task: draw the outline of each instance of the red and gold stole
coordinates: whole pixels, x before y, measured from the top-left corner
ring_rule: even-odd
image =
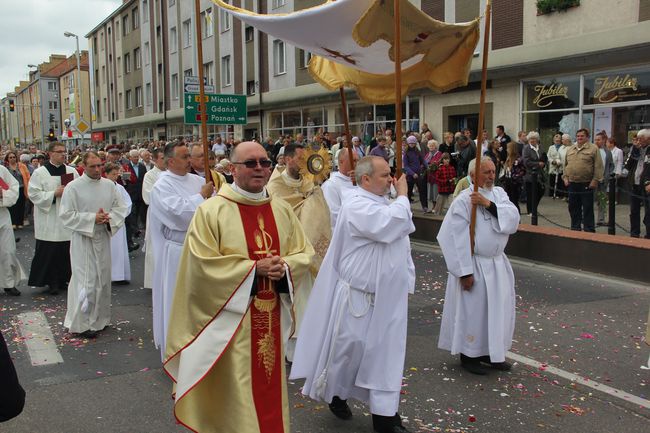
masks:
[[[284,433],[282,398],[282,382],[284,378],[282,372],[282,335],[280,311],[280,300],[272,281],[267,278],[257,277],[257,294],[251,304],[251,363],[253,397],[258,419],[260,433]],[[280,243],[274,217],[270,203],[257,206],[238,204],[249,251],[249,257],[254,260],[264,259],[269,254],[280,255]]]

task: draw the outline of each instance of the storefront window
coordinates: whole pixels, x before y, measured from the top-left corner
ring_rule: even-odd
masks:
[[[538,80],[524,83],[524,111],[554,110],[575,108],[579,108],[580,82],[578,77],[565,78]]]
[[[650,99],[650,71],[631,71],[603,73],[585,75],[584,82],[584,105],[609,104],[646,100]]]

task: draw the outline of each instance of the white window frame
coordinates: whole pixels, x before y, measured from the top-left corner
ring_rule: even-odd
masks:
[[[222,33],[226,32],[230,30],[232,26],[232,16],[225,10],[221,8],[219,8],[219,23],[220,33]],[[230,1],[226,2],[230,3]]]
[[[142,107],[143,105],[143,99],[142,86],[138,86],[136,87],[135,88],[135,107]]]
[[[273,60],[274,76],[283,75],[287,73],[286,50],[286,46],[285,42],[279,39],[275,39],[273,42]]]
[[[125,74],[127,74],[131,72],[131,62],[130,53],[125,53],[124,56],[124,70]]]
[[[144,46],[145,52],[145,65],[149,65],[151,60],[151,55],[150,44],[149,42],[145,42]]]
[[[138,47],[134,49],[134,54],[133,52],[134,58],[134,70],[138,70],[141,69],[142,65],[141,54],[141,49]]]
[[[228,87],[232,85],[231,74],[230,70],[231,64],[231,55],[226,55],[221,58],[221,87],[223,88]]]
[[[276,9],[282,7],[286,5],[286,0],[272,0],[272,9]]]
[[[177,29],[175,26],[170,28],[170,53],[173,53],[177,52],[178,48],[178,38]]]
[[[140,26],[140,20],[139,9],[137,6],[131,10],[131,18],[132,30],[137,30]]]
[[[205,11],[201,12],[201,23],[202,39],[210,38],[214,33],[213,16],[213,12],[212,8],[207,8]]]
[[[125,91],[125,109],[127,110],[131,110],[133,107],[133,93],[131,89],[129,89]]]
[[[178,100],[179,98],[179,92],[180,88],[179,83],[179,78],[178,73],[171,75],[171,81],[172,99],[174,100]]]
[[[142,0],[142,7],[141,5],[142,11],[142,22],[145,23],[149,21],[149,17],[148,0]]]
[[[187,48],[192,46],[192,21],[193,20],[189,19],[182,23],[182,38],[183,48]]]
[[[212,62],[205,63],[203,66],[203,74],[206,81],[208,85],[214,85],[214,62],[210,61]]]
[[[145,102],[147,106],[153,105],[152,104],[152,88],[151,83],[146,83],[145,86]]]

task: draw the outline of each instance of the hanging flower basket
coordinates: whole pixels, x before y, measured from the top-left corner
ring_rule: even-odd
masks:
[[[536,3],[538,15],[542,15],[547,14],[554,12],[562,12],[566,11],[571,8],[576,7],[580,5],[580,0],[537,0],[537,3]]]

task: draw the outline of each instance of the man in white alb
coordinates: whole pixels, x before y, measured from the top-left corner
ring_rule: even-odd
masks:
[[[330,246],[313,288],[299,333],[291,375],[291,379],[306,378],[302,393],[314,399],[328,402],[331,411],[340,419],[350,419],[352,414],[346,400],[352,398],[368,403],[372,414],[374,431],[380,433],[408,432],[402,425],[398,410],[406,346],[408,295],[414,291],[415,274],[408,235],[414,231],[405,176],[394,182],[398,197],[392,204],[385,198],[393,182],[388,164],[382,157],[370,156],[361,159],[355,169],[355,176],[358,188],[350,192],[341,209]],[[368,214],[373,216],[373,224],[368,223]]]
[[[166,168],[164,157],[164,148],[158,148],[151,151],[153,166],[145,175],[142,188],[142,198],[147,207],[150,205],[150,196],[154,186],[160,175]],[[145,254],[144,277],[143,287],[151,289],[153,282],[153,275],[154,261],[153,248],[151,244],[151,238],[148,224],[149,218],[149,209],[147,209],[147,215],[145,233],[145,245],[144,250]]]
[[[339,170],[331,173],[329,178],[322,186],[322,190],[330,212],[330,220],[333,233],[342,203],[348,192],[353,191],[356,187],[353,183],[351,178],[354,174],[347,149],[342,152],[338,153],[337,157]],[[359,159],[357,154],[352,152],[355,164]]]
[[[173,142],[166,145],[164,151],[164,158],[168,169],[162,173],[154,186],[150,196],[149,217],[149,232],[154,253],[154,269],[152,293],[154,342],[161,352],[161,359],[164,359],[166,338],[169,318],[174,295],[178,265],[188,227],[198,206],[215,192],[212,182],[206,183],[204,178],[190,173],[190,154],[186,144]]]
[[[460,355],[462,367],[472,373],[482,375],[487,373],[489,368],[505,371],[510,369],[511,365],[505,361],[505,355],[511,346],[515,322],[515,300],[514,275],[509,261],[504,252],[510,234],[516,233],[519,222],[519,212],[502,188],[494,186],[495,166],[489,156],[480,159],[479,192],[473,192],[473,188],[465,189],[455,198],[444,219],[437,238],[449,272],[438,347]],[[475,230],[474,254],[471,250],[469,229],[472,204],[478,205]],[[476,182],[476,174],[471,172],[472,182]]]
[[[22,279],[24,281],[24,272],[17,257],[15,239],[8,208],[14,205],[18,199],[19,195],[19,183],[4,165],[0,164],[0,274],[0,287],[4,288],[4,292],[11,296],[19,296],[20,292],[16,287]]]
[[[68,287],[67,310],[64,325],[69,331],[92,339],[110,323],[111,292],[111,257],[110,238],[123,224],[128,213],[127,207],[113,182],[101,176],[102,161],[96,152],[90,150],[81,158],[85,168],[85,174],[68,184],[62,197],[59,213],[63,226],[72,231],[70,252],[72,268],[72,276]]]

